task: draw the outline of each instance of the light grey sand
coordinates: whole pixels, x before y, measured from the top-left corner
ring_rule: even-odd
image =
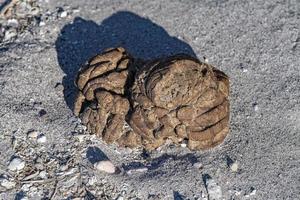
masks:
[[[300,46],[299,42],[300,12],[300,2],[296,0],[282,1],[178,1],[156,0],[152,1],[68,0],[40,0],[43,24],[30,26],[13,41],[1,43],[0,53],[0,152],[0,176],[17,184],[10,189],[0,188],[0,199],[42,199],[43,197],[57,199],[70,199],[83,196],[87,199],[164,199],[207,199],[206,177],[210,176],[222,189],[222,199],[300,199]],[[72,82],[78,68],[91,56],[110,46],[124,46],[134,55],[143,58],[149,58],[183,52],[196,55],[201,59],[205,56],[209,62],[228,74],[231,82],[231,112],[230,133],[223,144],[209,151],[192,152],[185,148],[173,146],[166,146],[147,155],[140,150],[131,151],[107,145],[96,138],[88,135],[81,143],[74,137],[84,129],[73,115],[71,109],[74,96]],[[119,174],[110,175],[93,170],[92,163],[107,157],[122,170]],[[20,156],[26,163],[25,168],[19,172],[10,172],[7,167],[13,156]],[[29,130],[35,130],[45,135],[47,139],[46,143],[38,143],[33,139],[26,138]],[[147,171],[136,172],[129,174],[125,172],[141,166],[148,167]],[[238,164],[237,172],[232,171],[228,166],[233,161]],[[203,169],[194,168],[193,163],[202,163]],[[38,175],[25,181],[24,177],[34,173]],[[58,8],[63,8],[67,13]]]

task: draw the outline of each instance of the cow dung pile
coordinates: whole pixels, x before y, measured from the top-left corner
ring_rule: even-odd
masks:
[[[83,124],[87,126],[89,132],[98,136],[108,143],[113,143],[132,148],[141,146],[149,150],[155,149],[165,143],[168,138],[177,144],[184,141],[191,150],[198,150],[211,148],[221,143],[229,132],[229,80],[226,74],[212,66],[186,54],[180,54],[148,61],[133,58],[124,48],[120,47],[106,50],[102,53],[91,58],[79,71],[76,81],[78,92],[74,107],[74,113],[81,118]]]

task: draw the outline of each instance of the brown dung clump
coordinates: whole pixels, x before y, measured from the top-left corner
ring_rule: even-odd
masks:
[[[191,150],[208,149],[221,143],[229,132],[229,81],[226,75],[212,66],[185,54],[181,54],[146,62],[132,57],[122,48],[107,49],[106,51],[90,59],[86,65],[80,69],[76,82],[78,93],[74,108],[75,115],[80,117],[90,132],[102,138],[108,143],[117,143],[122,146],[133,147],[141,146],[147,149],[154,149],[164,144],[167,139],[171,139],[175,143],[179,143],[186,139]]]

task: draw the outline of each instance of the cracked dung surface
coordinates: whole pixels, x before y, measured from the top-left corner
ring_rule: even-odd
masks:
[[[102,138],[108,143],[117,143],[123,146],[133,147],[142,146],[148,149],[154,149],[164,144],[168,138],[178,144],[184,140],[188,141],[188,146],[191,150],[208,149],[221,143],[229,132],[229,81],[227,76],[222,72],[211,66],[185,54],[180,54],[145,62],[135,59],[128,54],[124,48],[120,47],[107,50],[89,60],[79,72],[76,83],[79,90],[74,108],[75,115],[79,116],[90,132]]]

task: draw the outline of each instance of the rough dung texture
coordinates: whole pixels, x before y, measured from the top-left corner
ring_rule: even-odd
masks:
[[[142,146],[148,149],[154,149],[164,144],[167,139],[171,139],[175,144],[184,140],[188,140],[188,147],[192,150],[207,149],[215,146],[223,141],[229,131],[229,81],[227,76],[222,72],[211,66],[185,54],[180,54],[150,61],[143,62],[139,59],[132,58],[122,47],[106,50],[102,53],[90,59],[80,70],[77,77],[76,84],[79,91],[75,101],[74,110],[75,115],[80,117],[90,132],[102,138],[108,143],[116,142],[123,146],[131,147]]]

